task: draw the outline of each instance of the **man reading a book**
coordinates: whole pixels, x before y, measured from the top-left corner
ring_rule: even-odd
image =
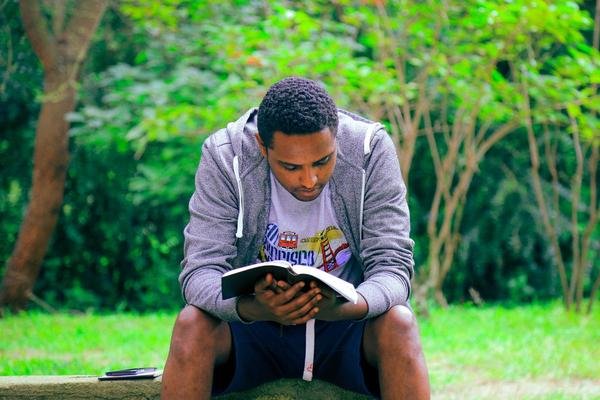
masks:
[[[186,304],[175,322],[169,355],[164,369],[162,399],[188,398],[197,399],[247,389],[279,378],[321,379],[352,391],[386,399],[429,399],[429,381],[416,322],[408,303],[414,264],[406,192],[393,142],[382,125],[337,108],[329,94],[315,81],[291,76],[272,85],[257,109],[252,109],[205,140],[189,207],[191,217],[184,231],[185,244],[180,281]],[[275,259],[319,269],[355,285],[359,297],[355,304],[315,281],[289,282],[266,274],[253,283],[253,293],[223,299],[220,278],[229,270]]]

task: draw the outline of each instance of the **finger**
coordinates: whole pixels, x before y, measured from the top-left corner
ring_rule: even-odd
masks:
[[[316,308],[318,313],[318,307],[316,307],[316,305],[322,298],[321,294],[317,294],[299,309],[296,312],[298,316],[297,318],[301,318],[305,316],[310,313],[310,312]]]
[[[273,278],[271,274],[269,273],[262,278],[257,281],[254,286],[255,292],[265,291],[266,290],[271,286],[273,282]]]
[[[301,324],[305,323],[311,319],[315,318],[319,311],[319,307],[312,307],[308,312],[301,316],[292,320],[291,323],[293,325]]]
[[[264,300],[263,303],[268,306],[272,313],[280,318],[284,317],[306,303],[307,299],[306,299],[299,303],[292,303],[291,300],[295,300],[297,294],[304,285],[303,281],[296,285],[292,286],[287,290],[283,290],[281,286],[275,284],[275,279],[272,284],[261,292],[257,292],[260,302],[261,294]],[[283,287],[289,286],[287,282]],[[265,296],[266,292],[270,295]]]
[[[284,318],[295,312],[307,303],[320,292],[320,288],[312,289],[309,291],[298,294],[305,284],[304,282],[298,282],[287,290],[279,294],[274,294],[276,295],[268,300],[273,313],[280,316],[280,318]]]
[[[322,293],[324,297],[331,298],[336,296],[336,294],[332,289],[327,286],[323,284],[319,284],[315,281],[311,281],[311,287],[316,287],[320,288]]]
[[[284,299],[286,303],[293,299],[302,289],[305,285],[305,283],[303,282],[298,282],[290,287],[281,294],[280,296]]]
[[[315,307],[312,301],[303,306],[302,308],[288,314],[280,318],[284,321],[282,324],[289,325],[294,325],[301,324],[309,320],[315,316],[319,312],[319,307]]]
[[[322,299],[321,290],[320,288],[315,288],[299,295],[295,301],[298,306],[300,307],[304,304],[312,302],[315,303]]]
[[[282,306],[279,310],[282,314],[287,315],[292,319],[297,318],[305,314],[317,303],[323,298],[320,295],[320,289],[316,288],[317,289],[312,289],[308,292],[304,293],[292,300]]]
[[[290,286],[287,282],[279,280],[280,281],[274,280],[273,284],[272,285],[272,289],[275,293],[279,294],[285,292],[288,288],[289,290]]]

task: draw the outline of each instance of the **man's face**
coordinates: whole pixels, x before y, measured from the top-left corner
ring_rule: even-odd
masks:
[[[288,135],[277,130],[274,134],[271,148],[266,148],[257,133],[257,138],[261,152],[266,158],[275,177],[282,186],[297,199],[301,201],[309,201],[317,198],[332,175],[336,160],[336,139],[328,127],[320,131],[309,134]]]

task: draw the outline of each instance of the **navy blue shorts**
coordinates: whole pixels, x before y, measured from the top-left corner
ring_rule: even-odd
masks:
[[[283,378],[302,378],[304,369],[306,325],[285,326],[272,322],[257,322],[250,324],[234,322],[229,324],[232,336],[232,356],[226,364],[216,368],[213,383],[213,395],[217,395],[249,389],[263,383]],[[313,378],[329,382],[348,390],[376,397],[380,394],[377,370],[367,364],[362,351],[362,341],[365,321],[337,321],[333,322],[315,321],[315,340]]]

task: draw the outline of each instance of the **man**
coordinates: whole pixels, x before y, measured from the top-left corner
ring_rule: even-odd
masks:
[[[163,377],[163,398],[207,399],[216,394],[244,390],[264,382],[282,378],[323,379],[350,390],[388,399],[429,399],[429,383],[415,318],[407,304],[413,270],[412,241],[409,237],[409,218],[405,189],[393,143],[382,126],[336,108],[332,99],[320,85],[308,79],[292,77],[278,82],[269,89],[258,110],[254,109],[205,140],[196,179],[196,189],[190,201],[190,220],[185,230],[185,253],[180,281],[186,304],[175,322],[170,350]],[[222,300],[220,282],[223,272],[260,261],[283,259],[323,269],[356,285],[360,297],[356,305],[339,299],[329,290],[314,283],[290,285],[267,275],[254,284],[255,294]]]

